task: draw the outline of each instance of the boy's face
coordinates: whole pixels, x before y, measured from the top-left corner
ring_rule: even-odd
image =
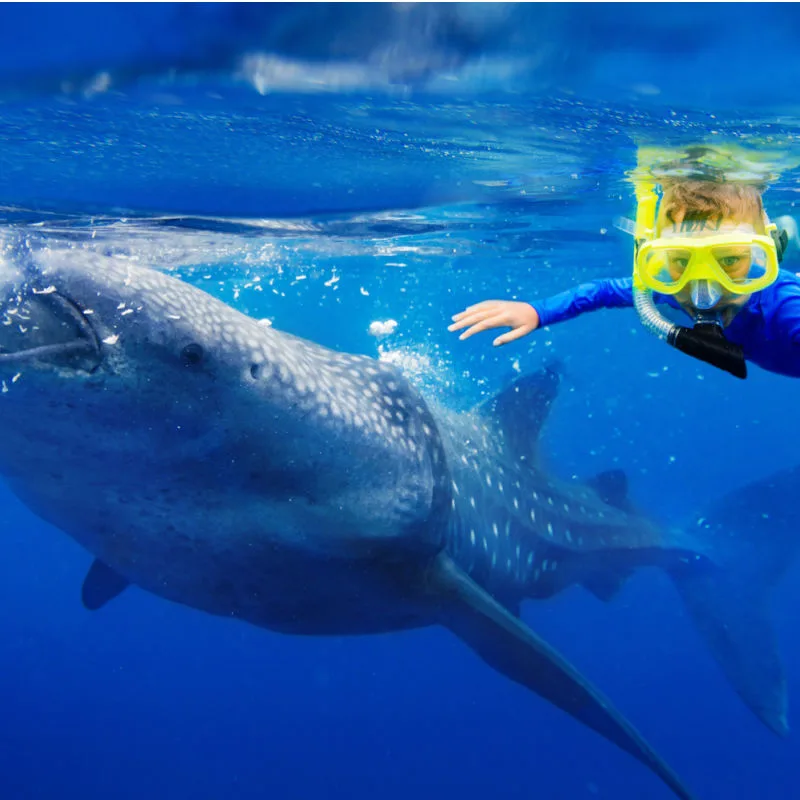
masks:
[[[701,219],[696,218],[686,219],[684,211],[678,210],[672,213],[672,221],[667,221],[657,232],[658,237],[666,239],[674,237],[695,237],[699,239],[724,233],[746,232],[764,234],[765,228],[762,219],[711,218]],[[717,262],[733,280],[742,280],[749,274],[752,264],[751,251],[749,247],[731,245],[718,255]],[[722,297],[713,310],[721,314],[727,325],[733,317],[747,302],[750,296],[730,293],[723,290]],[[672,278],[677,280],[686,268],[688,261],[684,254],[677,251],[666,266]],[[691,299],[692,288],[690,284],[675,295],[675,299],[689,316],[694,316],[697,310]]]

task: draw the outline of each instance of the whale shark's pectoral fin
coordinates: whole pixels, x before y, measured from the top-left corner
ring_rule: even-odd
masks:
[[[82,601],[85,608],[89,610],[98,610],[120,594],[129,585],[129,581],[99,560],[95,558],[84,580],[82,587]]]
[[[440,555],[432,568],[427,588],[445,600],[442,623],[469,645],[484,661],[507,677],[533,691],[597,732],[636,758],[661,778],[679,798],[690,800],[692,796],[675,774],[628,721],[573,667],[520,620],[516,618],[471,579],[445,555]]]

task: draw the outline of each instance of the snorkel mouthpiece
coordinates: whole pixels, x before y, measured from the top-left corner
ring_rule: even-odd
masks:
[[[693,327],[689,328],[670,322],[662,316],[653,303],[652,294],[648,291],[634,287],[633,292],[635,308],[645,329],[664,341],[671,346],[688,355],[725,371],[740,379],[747,378],[747,368],[742,348],[726,339],[720,322],[716,314],[699,314]]]
[[[676,325],[674,333],[667,341],[679,351],[710,364],[744,380],[747,376],[747,368],[742,348],[726,339],[719,321],[702,320],[695,323],[693,329]]]

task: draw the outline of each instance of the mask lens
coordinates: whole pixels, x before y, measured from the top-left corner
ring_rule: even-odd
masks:
[[[759,245],[722,245],[712,249],[712,256],[720,269],[730,280],[732,284],[745,286],[755,281],[762,280],[767,273],[768,260],[766,251]]]
[[[691,252],[685,249],[673,248],[663,249],[659,249],[648,253],[643,265],[646,276],[657,281],[665,287],[676,285],[682,277],[691,259]]]
[[[742,283],[746,282],[753,266],[752,247],[743,245],[727,245],[717,247],[712,250],[712,256],[723,273],[734,283]]]

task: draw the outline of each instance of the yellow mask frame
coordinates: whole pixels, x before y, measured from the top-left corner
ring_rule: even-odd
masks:
[[[635,263],[635,270],[640,282],[649,289],[664,294],[676,294],[694,280],[716,281],[727,292],[738,295],[747,295],[764,289],[777,279],[779,270],[776,245],[771,236],[733,232],[699,238],[690,236],[663,238],[646,241],[639,247]],[[751,259],[755,248],[759,248],[765,257],[760,274],[740,279],[733,277],[734,267],[741,270],[740,263],[743,258]],[[663,273],[663,264],[679,262],[678,276],[671,280],[660,279],[657,273]]]

